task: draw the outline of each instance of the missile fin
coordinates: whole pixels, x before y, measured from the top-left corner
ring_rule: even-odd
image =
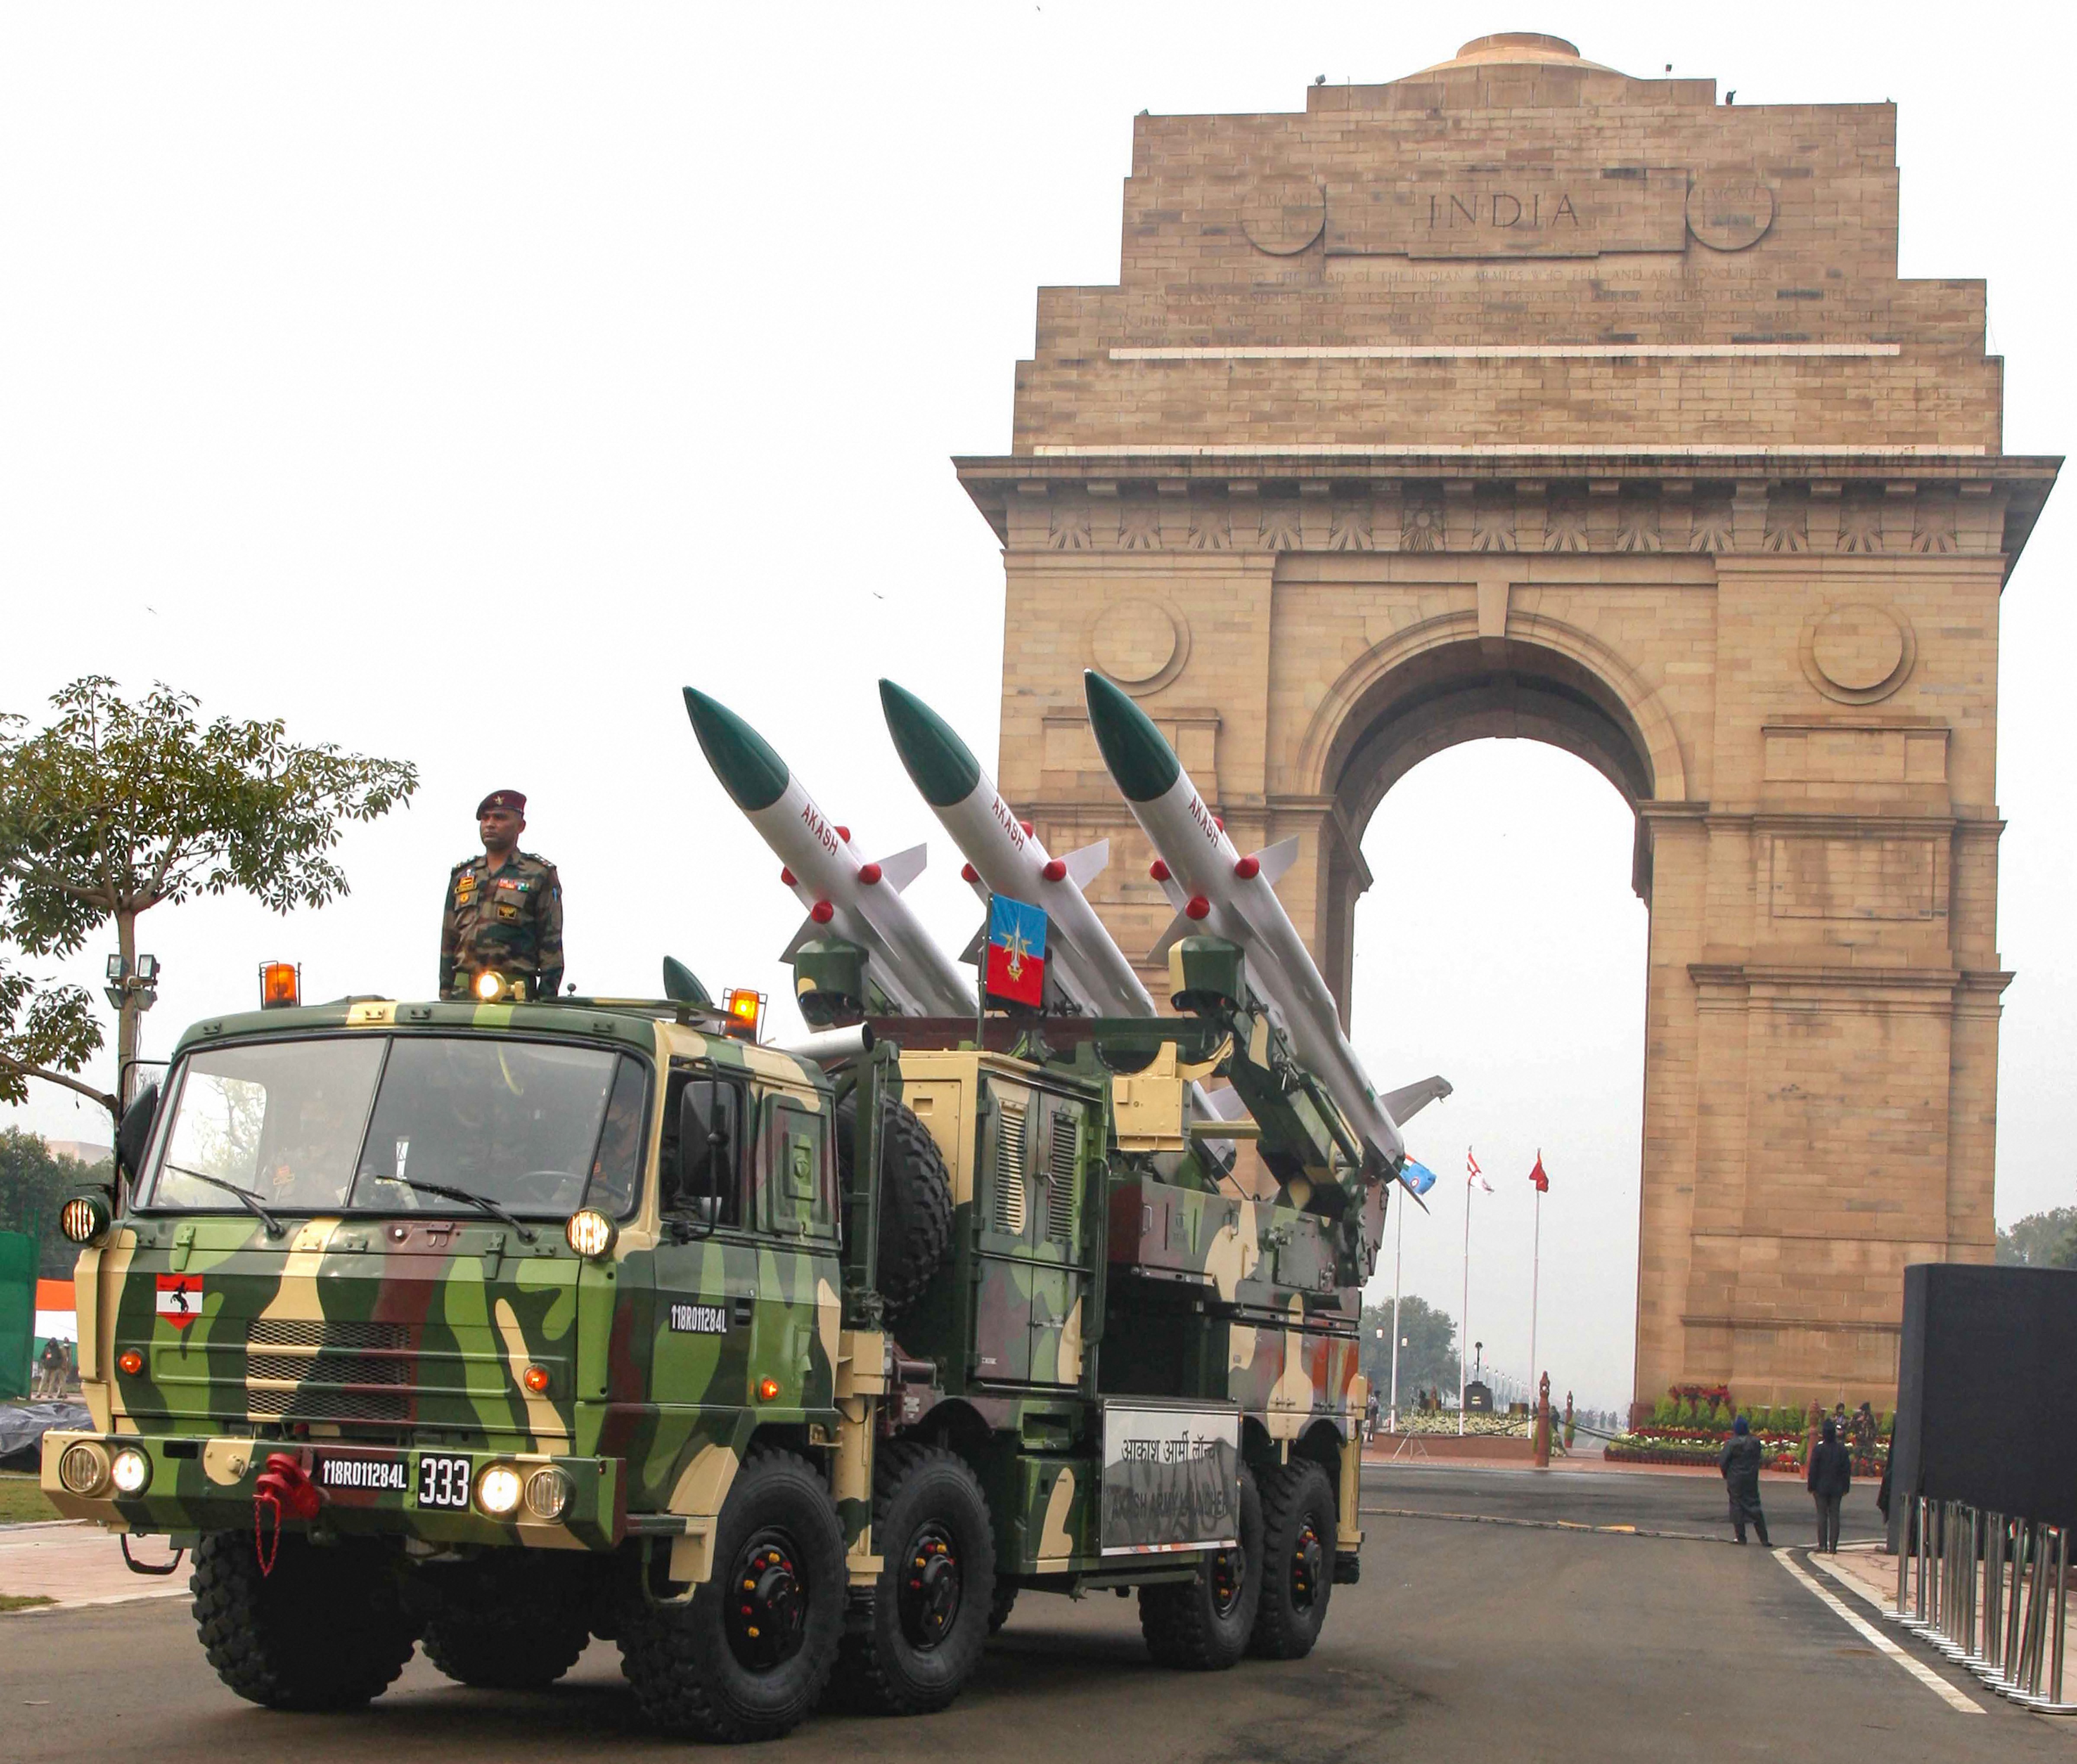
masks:
[[[904,851],[879,860],[883,880],[899,892],[905,890],[927,865],[927,845],[920,844]]]
[[[1299,839],[1294,835],[1280,840],[1255,854],[1259,865],[1260,878],[1273,886],[1291,867],[1298,856]]]
[[[1379,1098],[1379,1102],[1396,1124],[1402,1125],[1430,1101],[1445,1099],[1452,1094],[1453,1087],[1446,1079],[1437,1075],[1401,1087]]]
[[[1193,933],[1198,928],[1198,923],[1180,911],[1151,950],[1147,959],[1150,962],[1165,961],[1171,948],[1183,938]]]
[[[1085,889],[1108,865],[1109,842],[1107,838],[1093,843],[1067,855],[1063,860],[1068,877],[1078,888]]]
[[[1157,885],[1171,906],[1180,913],[1189,897],[1179,883],[1171,875],[1157,879]]]
[[[961,953],[958,959],[961,963],[970,963],[978,965],[983,959],[989,927],[985,920]]]
[[[801,948],[807,943],[826,934],[826,928],[814,920],[811,916],[802,922],[779,956],[779,961],[783,963],[790,963]]]

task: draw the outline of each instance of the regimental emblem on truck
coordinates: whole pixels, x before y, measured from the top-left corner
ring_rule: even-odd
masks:
[[[205,1292],[202,1276],[181,1274],[158,1274],[156,1278],[156,1315],[177,1329],[185,1329],[201,1312]]]

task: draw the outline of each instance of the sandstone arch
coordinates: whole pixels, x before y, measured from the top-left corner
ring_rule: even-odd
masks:
[[[1511,34],[1396,82],[1309,89],[1301,114],[1136,119],[1118,286],[1044,291],[1033,360],[1019,365],[1011,452],[957,461],[963,482],[1004,544],[1007,599],[1001,782],[1059,847],[1109,836],[1115,857],[1098,901],[1127,948],[1148,948],[1168,915],[1082,722],[1079,669],[1111,667],[1165,728],[1240,842],[1299,836],[1301,855],[1279,890],[1345,1001],[1363,824],[1391,782],[1429,752],[1484,732],[1547,740],[1594,763],[1638,815],[1636,885],[1650,905],[1636,1388],[1646,1398],[1674,1381],[1728,1379],[1750,1401],[1890,1396],[1905,1262],[1990,1257],[1998,1003],[1995,746],[1997,602],[2061,463],[2001,452],[2000,364],[1985,355],[1983,285],[1897,277],[1894,114],[1888,106],[1722,106],[1709,80],[1632,80],[1549,38]]]

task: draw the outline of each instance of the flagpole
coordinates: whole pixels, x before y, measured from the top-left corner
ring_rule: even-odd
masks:
[[[1405,1215],[1404,1196],[1396,1196],[1398,1217],[1397,1234],[1395,1257],[1395,1282],[1392,1325],[1388,1431],[1396,1434],[1398,1429],[1397,1396],[1398,1357],[1401,1338],[1401,1302]]]
[[[1536,1190],[1532,1263],[1532,1313],[1530,1372],[1530,1388],[1534,1391],[1538,1374],[1538,1365],[1536,1356],[1538,1285],[1540,1276],[1540,1210],[1542,1190],[1539,1186]]]
[[[1460,1380],[1458,1433],[1460,1437],[1464,1434],[1464,1406],[1467,1388],[1462,1353],[1463,1341],[1468,1339],[1468,1253],[1472,1182],[1467,1170],[1465,1189],[1463,1279],[1459,1342]],[[1467,1163],[1470,1160],[1470,1152],[1467,1147]]]

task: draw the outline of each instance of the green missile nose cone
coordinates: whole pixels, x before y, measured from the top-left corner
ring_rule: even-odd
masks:
[[[878,686],[889,732],[904,765],[921,794],[933,808],[944,808],[962,801],[972,794],[981,776],[979,763],[956,733],[921,700],[893,682],[882,678]]]
[[[748,813],[760,811],[776,801],[789,783],[789,769],[765,741],[739,717],[712,698],[687,686],[683,696],[700,745],[720,781],[739,807]]]
[[[1091,726],[1104,760],[1121,792],[1131,802],[1147,802],[1159,798],[1172,787],[1181,771],[1180,761],[1160,732],[1136,703],[1110,681],[1092,669],[1084,672],[1085,694]]]

